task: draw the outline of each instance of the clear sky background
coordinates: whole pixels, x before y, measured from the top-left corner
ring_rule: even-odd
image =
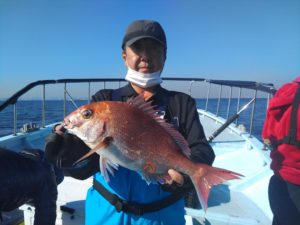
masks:
[[[168,46],[167,60],[162,76],[169,77],[185,76],[190,77],[201,77],[211,79],[227,79],[252,80],[260,82],[273,82],[276,88],[300,75],[300,0],[122,0],[0,0],[0,98],[7,98],[21,88],[28,84],[37,80],[71,78],[123,78],[126,73],[126,69],[121,58],[121,41],[125,30],[128,24],[137,19],[153,19],[159,21],[164,28],[167,36]]]

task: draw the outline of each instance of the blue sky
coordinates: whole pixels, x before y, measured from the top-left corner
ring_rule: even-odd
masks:
[[[273,82],[277,88],[284,83],[292,80],[300,74],[300,0],[294,0],[147,0],[81,0],[0,0],[0,98],[8,97],[24,86],[34,81],[46,79],[124,77],[126,69],[121,58],[121,41],[125,30],[128,24],[137,19],[153,19],[159,21],[165,29],[168,43],[168,51],[167,60],[162,76],[172,76],[201,77],[213,79],[226,79],[253,80],[261,82]]]

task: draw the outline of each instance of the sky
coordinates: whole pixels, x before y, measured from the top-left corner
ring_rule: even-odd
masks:
[[[133,21],[137,19],[150,19],[159,21],[166,32],[168,45],[167,59],[162,76],[167,77],[200,77],[210,79],[241,80],[273,83],[277,89],[284,83],[289,82],[300,75],[300,0],[294,0],[118,0],[0,0],[0,98],[7,98],[26,85],[37,80],[73,78],[123,78],[127,71],[121,56],[121,43],[126,27]],[[80,91],[73,95],[81,95]]]

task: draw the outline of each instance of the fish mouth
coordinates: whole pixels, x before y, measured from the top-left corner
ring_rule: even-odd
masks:
[[[75,126],[70,119],[65,118],[63,124],[65,129],[67,129],[67,130],[75,128]]]
[[[62,120],[61,124],[65,130],[66,128],[67,130],[67,126],[65,122],[63,121]]]
[[[88,145],[93,144],[94,144],[94,142],[89,140],[87,136],[86,135],[82,135],[76,132],[76,131],[77,130],[73,129],[74,128],[76,127],[73,127],[72,129],[66,128],[67,133],[71,134],[76,136],[80,139],[85,143]]]
[[[81,135],[77,133],[75,129],[77,127],[75,126],[74,125],[70,123],[68,124],[67,124],[64,122],[62,122],[63,128],[65,129],[65,133],[72,134],[79,137],[81,140],[87,144],[93,144],[93,142],[88,140],[88,137],[85,135]],[[70,125],[71,124],[71,127]]]

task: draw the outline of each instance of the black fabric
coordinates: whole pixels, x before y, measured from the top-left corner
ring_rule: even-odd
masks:
[[[300,224],[300,186],[285,181],[275,175],[273,175],[270,180],[269,187],[269,194],[270,206],[274,216],[272,225],[293,225]]]
[[[276,145],[285,144],[293,145],[297,147],[298,148],[300,148],[300,140],[297,140],[297,135],[298,115],[298,111],[300,100],[300,85],[298,82],[298,88],[295,94],[292,105],[292,110],[290,120],[290,126],[288,135],[281,139],[276,142]]]
[[[56,177],[52,166],[46,161],[41,158],[37,151],[29,152],[30,150],[21,154],[8,150],[0,148],[0,211],[10,211],[19,207],[25,203],[29,203],[35,205],[35,210],[34,225],[54,225],[56,217],[56,210],[57,188]]]
[[[82,180],[86,179],[94,174],[100,170],[99,165],[99,154],[93,154],[84,160],[83,160],[75,165],[74,164],[80,157],[87,153],[90,149],[84,142],[74,135],[70,134],[58,135],[60,134],[53,133],[48,136],[46,140],[45,153],[49,161],[50,162],[57,167],[63,169],[65,176],[70,176],[74,178]]]
[[[144,215],[142,214],[160,210],[176,202],[183,197],[182,193],[179,193],[173,194],[165,198],[158,201],[146,204],[141,204],[133,202],[128,202],[120,198],[116,195],[110,192],[101,184],[94,179],[93,182],[93,187],[108,201],[113,205],[114,205],[116,209],[118,212],[122,211],[128,213],[132,213],[138,215]]]
[[[53,170],[55,175],[57,185],[58,184],[59,184],[63,181],[64,177],[63,171],[59,168],[55,166],[52,166],[48,159],[47,158],[45,152],[39,149],[25,149],[18,152],[18,153],[27,158],[36,160],[41,162],[42,163],[49,164]]]

